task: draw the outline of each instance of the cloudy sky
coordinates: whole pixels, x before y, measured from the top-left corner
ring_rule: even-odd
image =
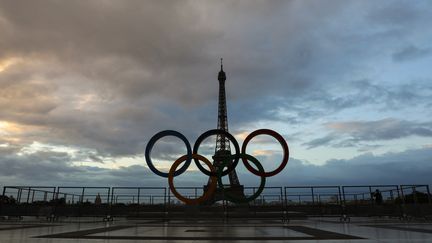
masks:
[[[166,180],[153,175],[147,167],[143,154],[148,140],[159,131],[169,129],[178,130],[187,136],[192,144],[202,132],[216,127],[219,60],[223,56],[227,92],[229,129],[241,143],[244,136],[258,128],[274,129],[284,136],[290,146],[290,162],[282,173],[268,180],[268,185],[333,184],[399,184],[410,183],[431,184],[432,160],[432,28],[432,3],[428,1],[326,1],[310,0],[288,1],[110,1],[31,1],[27,2],[0,0],[0,185],[125,185],[132,186],[167,185]],[[248,152],[258,157],[268,171],[277,167],[281,157],[280,146],[274,141],[263,136],[252,141]],[[185,151],[180,141],[167,137],[156,146],[153,156],[158,168],[166,171],[170,164]],[[200,186],[207,180],[191,167],[179,184]],[[244,185],[257,185],[259,179],[246,173],[241,164],[237,170]]]

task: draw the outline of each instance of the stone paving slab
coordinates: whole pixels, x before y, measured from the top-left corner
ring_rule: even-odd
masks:
[[[397,220],[387,219],[363,218],[359,219],[353,218],[350,223],[341,222],[337,219],[317,218],[302,220],[292,220],[288,223],[276,220],[241,220],[224,222],[207,220],[193,221],[135,220],[117,219],[112,222],[105,222],[94,220],[68,218],[52,223],[44,222],[40,220],[26,220],[18,222],[0,221],[0,243],[27,243],[34,242],[39,243],[46,242],[50,243],[59,242],[90,243],[95,242],[116,243],[121,242],[125,243],[132,242],[240,242],[356,242],[360,243],[367,242],[432,242],[432,222],[404,222]]]

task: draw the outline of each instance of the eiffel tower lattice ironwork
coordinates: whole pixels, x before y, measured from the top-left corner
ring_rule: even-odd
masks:
[[[219,91],[218,114],[218,119],[217,128],[228,132],[227,107],[226,102],[225,83],[226,79],[226,75],[223,69],[223,64],[221,58],[221,69],[218,75],[219,85]],[[216,138],[216,142],[215,153],[213,157],[213,164],[217,169],[224,159],[231,155],[230,143],[228,138],[222,134],[218,134]],[[228,174],[229,178],[229,185],[224,186],[226,191],[240,198],[245,197],[244,194],[243,187],[240,183],[237,174],[235,170],[234,170]],[[213,200],[210,200],[212,203],[223,199],[223,193],[218,189],[214,195]]]

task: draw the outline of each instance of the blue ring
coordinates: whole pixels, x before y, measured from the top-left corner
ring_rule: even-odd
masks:
[[[174,177],[179,175],[186,171],[190,164],[191,164],[192,158],[192,151],[190,143],[184,135],[176,131],[172,130],[165,130],[156,134],[151,138],[146,147],[145,154],[146,161],[148,166],[151,171],[158,175],[162,177],[168,178],[168,173],[165,173],[160,171],[154,166],[150,156],[153,147],[157,141],[158,140],[166,136],[172,136],[176,137],[180,139],[185,143],[187,150],[187,157],[186,161],[182,167],[176,171],[174,173]]]

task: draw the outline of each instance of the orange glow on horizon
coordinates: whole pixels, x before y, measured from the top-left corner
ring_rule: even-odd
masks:
[[[21,133],[20,132],[23,130],[18,124],[12,123],[5,121],[0,121],[0,134]]]
[[[8,58],[10,59],[0,60],[0,72],[2,72],[8,68],[10,66],[17,63],[20,60],[17,58]]]
[[[245,131],[234,135],[235,138],[240,140],[243,141],[244,141],[249,134],[250,133]]]
[[[253,156],[270,156],[276,153],[275,152],[274,150],[254,150],[252,153]]]

